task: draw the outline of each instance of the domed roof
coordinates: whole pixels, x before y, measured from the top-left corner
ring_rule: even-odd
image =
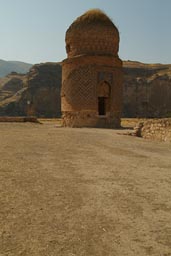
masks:
[[[114,24],[110,18],[102,11],[99,9],[92,9],[90,10],[89,10],[75,20],[70,26],[67,31],[68,32],[73,29],[79,29],[88,25],[99,25],[110,26],[117,30],[116,26]]]
[[[75,20],[70,26],[66,32],[66,38],[65,36],[66,45],[66,49],[68,57],[73,57],[75,56],[88,54],[90,55],[94,54],[103,55],[113,55],[117,56],[118,51],[119,47],[119,32],[118,30],[112,21],[105,13],[98,9],[93,9],[86,12]]]

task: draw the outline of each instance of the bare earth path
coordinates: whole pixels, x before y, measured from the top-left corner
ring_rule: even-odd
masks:
[[[18,124],[0,123],[0,256],[119,256],[144,256],[148,255],[163,256],[171,256],[171,144],[152,142],[130,136],[120,135],[121,131],[98,129],[81,129],[55,128],[53,124],[34,124],[24,123]]]

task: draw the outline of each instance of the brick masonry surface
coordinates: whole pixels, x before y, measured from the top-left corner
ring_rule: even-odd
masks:
[[[63,122],[63,126],[78,127],[86,126],[87,127],[98,127],[113,128],[120,127],[120,119],[122,104],[122,62],[117,55],[119,47],[119,34],[117,29],[113,26],[109,26],[93,24],[88,24],[88,25],[78,29],[69,29],[66,33],[66,47],[68,58],[62,62],[62,76],[61,103]],[[99,116],[98,97],[105,97],[105,107],[106,111],[104,116]],[[102,89],[100,95],[98,94],[102,85],[108,87],[110,92],[108,96],[102,94]]]

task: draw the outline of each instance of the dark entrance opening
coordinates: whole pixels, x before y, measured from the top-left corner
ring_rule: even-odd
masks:
[[[98,111],[99,115],[106,115],[106,110],[105,101],[105,97],[98,97]]]

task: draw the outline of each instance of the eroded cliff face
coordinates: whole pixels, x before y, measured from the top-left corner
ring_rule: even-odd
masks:
[[[123,116],[126,117],[171,117],[171,65],[151,64],[146,64],[135,62],[124,62],[124,82],[123,95]]]
[[[22,101],[28,115],[35,115],[39,117],[41,116],[44,117],[55,117],[60,116],[60,108],[61,102],[60,98],[61,80],[61,67],[59,63],[47,63],[43,64],[40,64],[33,66],[27,76],[28,80],[27,79],[27,84],[28,88],[25,92],[22,97]]]
[[[60,99],[61,77],[61,67],[59,63],[45,63],[43,64],[38,64],[33,66],[30,70],[23,78],[25,81],[25,86],[14,92],[10,97],[3,99],[0,103],[0,115],[8,115],[15,116],[20,115],[18,116],[25,115],[35,115],[39,117],[56,117],[60,116],[60,106],[61,104]]]
[[[34,65],[26,75],[21,75],[13,73],[4,78],[0,78],[0,115],[16,116],[33,115],[40,117],[59,117],[61,113],[60,91],[61,87],[61,74],[62,72],[60,63],[46,63]],[[153,64],[145,64],[137,62],[125,61],[124,64],[123,107],[123,117],[171,117],[171,65]]]

